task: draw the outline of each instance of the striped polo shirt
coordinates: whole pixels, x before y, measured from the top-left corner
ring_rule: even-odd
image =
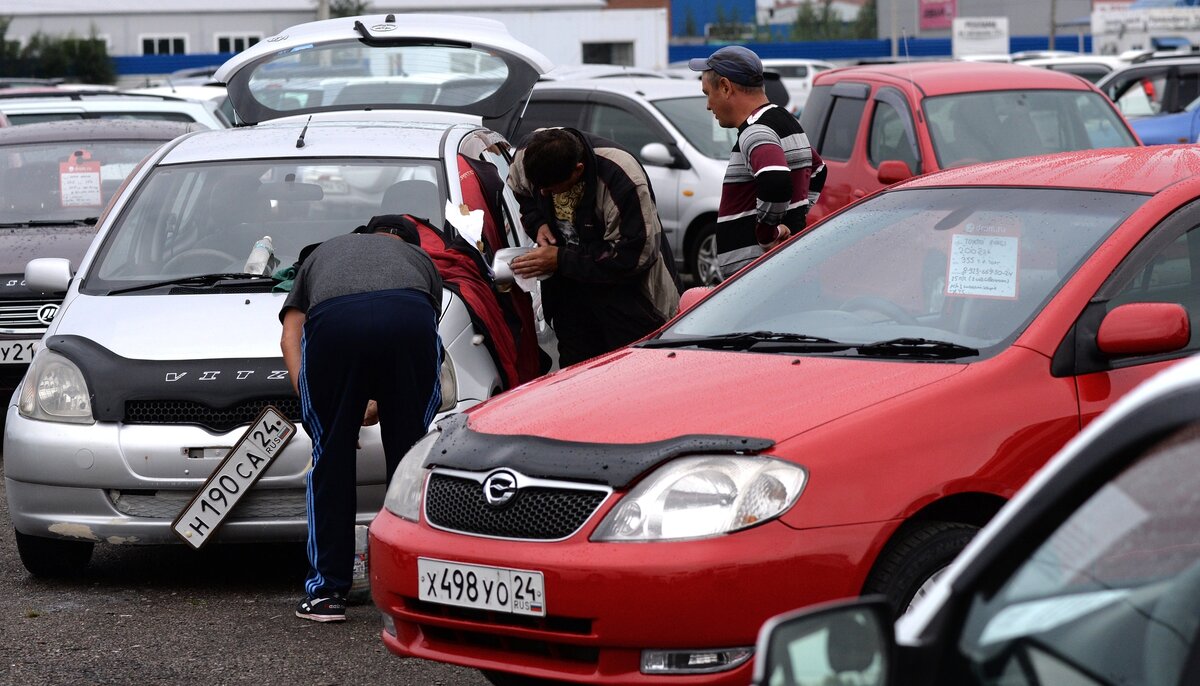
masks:
[[[816,201],[824,182],[825,168],[796,118],[785,109],[772,104],[763,104],[739,127],[737,140],[732,151],[724,179],[718,214],[717,243],[721,273],[728,277],[764,253],[761,246],[775,240],[779,224],[787,225],[794,235],[804,227],[808,208]]]

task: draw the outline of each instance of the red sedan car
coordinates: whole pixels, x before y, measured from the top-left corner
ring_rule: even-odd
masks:
[[[1075,75],[1019,65],[972,62],[929,62],[921,63],[852,67],[819,73],[802,116],[802,126],[828,166],[827,182],[809,217],[810,223],[881,188],[914,175],[979,162],[1079,150],[1139,145],[1138,138],[1110,100],[1092,84]]]
[[[765,256],[640,343],[526,384],[442,423],[408,453],[369,532],[373,600],[385,615],[383,641],[395,653],[481,668],[497,685],[537,678],[570,683],[643,684],[747,684],[757,626],[778,611],[873,592],[886,595],[896,613],[903,612],[1026,479],[1095,416],[1141,380],[1200,347],[1190,325],[1200,300],[1200,148],[1134,147],[980,164],[912,179],[840,212]]]

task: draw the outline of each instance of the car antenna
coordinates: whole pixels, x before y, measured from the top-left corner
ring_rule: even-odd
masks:
[[[296,148],[301,148],[305,147],[305,137],[308,127],[311,122],[312,115],[310,115],[307,120],[304,127],[301,132],[296,142]]]
[[[918,98],[918,90],[915,83],[915,78],[912,72],[912,64],[908,42],[907,29],[902,29],[902,38],[905,56],[905,62],[909,72],[909,84],[911,101],[914,103],[914,110],[913,114],[918,120],[922,119],[922,110]],[[919,149],[919,145],[915,139],[911,144],[914,148],[914,152],[918,163],[921,159]]]

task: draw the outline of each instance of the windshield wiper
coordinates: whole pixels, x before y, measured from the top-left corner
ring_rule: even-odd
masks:
[[[43,219],[0,223],[0,228],[23,228],[47,226],[94,226],[98,221],[98,217],[85,217],[87,218],[69,219]]]
[[[273,284],[279,281],[268,275],[260,275],[244,273],[216,273],[210,274],[196,275],[168,280],[152,282],[111,290],[106,295],[113,295],[173,286],[211,287],[220,284],[227,284],[231,282],[253,283],[258,282],[269,282]]]
[[[720,349],[733,349],[763,351],[814,351],[818,352],[846,350],[853,346],[825,338],[801,334],[764,331],[751,331],[725,334],[668,339],[660,338],[640,343],[637,347],[650,348],[663,348],[694,347]]]
[[[980,354],[978,349],[946,341],[921,338],[903,337],[854,346],[858,353],[865,356],[910,359],[956,359]]]

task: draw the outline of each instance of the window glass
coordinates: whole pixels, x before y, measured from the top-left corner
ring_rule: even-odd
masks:
[[[1102,65],[1070,64],[1048,66],[1052,70],[1073,74],[1084,78],[1090,82],[1095,83],[1105,76],[1112,70]]]
[[[831,86],[817,86],[812,88],[801,115],[801,125],[808,136],[812,146],[821,152],[824,122],[832,99]]]
[[[511,140],[519,143],[526,135],[539,128],[554,127],[575,127],[579,125],[580,115],[584,107],[584,103],[577,101],[534,100],[529,103],[522,120]]]
[[[1029,91],[1000,91],[959,94],[927,98],[923,102],[936,155],[941,168],[1032,155],[1108,147],[1135,146],[1135,141],[1117,114],[1105,103],[1101,94],[1071,90],[1033,90]]]
[[[283,161],[195,164],[157,167],[107,234],[96,263],[82,286],[90,292],[102,292],[152,281],[223,272],[241,272],[254,243],[264,235],[272,236],[275,254],[282,266],[294,263],[303,247],[348,232],[376,215],[404,213],[430,218],[434,226],[441,226],[445,197],[440,166],[427,160],[395,159],[380,160],[344,159],[296,159]]]
[[[1092,191],[1010,188],[930,189],[888,192],[834,216],[785,249],[779,250],[684,314],[662,333],[665,339],[759,331],[799,334],[858,344],[907,337],[949,342],[977,349],[982,356],[997,353],[1019,334],[1080,263],[1126,216],[1145,201],[1145,196]],[[852,348],[831,353],[857,355]]]
[[[1163,98],[1166,92],[1167,77],[1165,71],[1158,73],[1145,73],[1117,78],[1105,88],[1106,93],[1115,103],[1122,114],[1127,117],[1152,116],[1162,112]]]
[[[1136,273],[1133,279],[1112,298],[1107,306],[1109,311],[1120,305],[1136,302],[1163,302],[1180,304],[1187,310],[1192,322],[1200,322],[1200,274],[1196,274],[1200,261],[1200,226],[1182,235],[1148,260]],[[1188,350],[1200,350],[1200,333],[1194,323]]]
[[[1158,444],[1087,499],[1023,562],[995,593],[977,594],[971,605],[959,646],[979,684],[1014,686],[1053,684],[1177,684],[1200,625],[1200,498],[1195,475],[1200,472],[1200,425],[1193,425]]]
[[[827,126],[818,152],[826,160],[846,161],[851,157],[865,106],[867,100],[852,98],[835,98]]]
[[[890,102],[876,101],[872,119],[868,145],[869,160],[874,167],[878,167],[880,162],[887,160],[899,160],[905,162],[915,174],[921,170],[916,157],[913,144],[908,135],[905,125],[908,116],[907,112],[899,112]]]
[[[697,97],[677,98],[654,101],[653,105],[674,125],[689,143],[707,157],[722,160],[728,160],[737,137],[737,129],[721,127],[706,107],[706,99],[702,96]]]
[[[643,120],[625,109],[605,104],[593,104],[590,108],[585,130],[618,143],[640,159],[645,164],[639,153],[646,144],[656,142],[666,144],[648,124]]]

